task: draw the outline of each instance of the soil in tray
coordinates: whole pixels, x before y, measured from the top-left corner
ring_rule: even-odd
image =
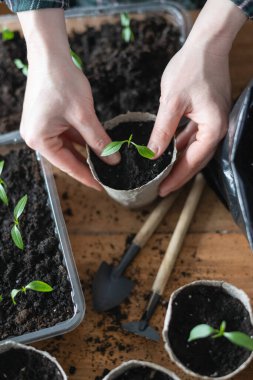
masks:
[[[102,122],[119,114],[129,111],[147,111],[156,113],[158,108],[160,93],[160,84],[162,72],[170,59],[181,47],[179,31],[163,17],[157,15],[141,21],[132,20],[131,27],[135,36],[134,41],[128,44],[123,41],[121,36],[122,30],[119,22],[113,25],[103,25],[101,29],[88,28],[86,32],[74,35],[70,40],[71,47],[82,59],[84,63],[84,71],[90,81],[93,93],[96,111]],[[13,41],[0,41],[0,133],[19,128],[19,122],[2,125],[1,118],[8,115],[21,112],[25,88],[26,78],[14,64],[14,58],[20,58],[26,64],[26,49],[24,40],[17,35]]]
[[[0,380],[20,380],[24,379],[31,380],[62,380],[62,376],[60,372],[54,363],[52,363],[49,359],[34,351],[30,350],[16,348],[12,348],[12,349],[0,354],[0,366],[1,370],[0,375]]]
[[[187,342],[191,329],[196,325],[204,323],[208,324],[215,328],[219,328],[222,321],[227,321],[227,331],[240,331],[253,336],[253,328],[251,324],[249,314],[242,303],[228,294],[223,288],[210,286],[195,285],[185,289],[174,299],[173,306],[172,319],[169,328],[168,336],[173,351],[179,361],[191,370],[199,374],[209,376],[223,376],[230,373],[240,366],[250,355],[250,352],[231,343],[224,338],[215,339],[207,338],[194,341],[190,343]]]
[[[48,198],[35,154],[28,147],[9,152],[6,156],[0,155],[0,159],[5,161],[2,177],[6,183],[9,200],[9,210],[1,201],[0,208],[0,275],[1,281],[0,290],[3,300],[0,305],[0,340],[13,336],[18,336],[26,332],[31,332],[54,325],[59,322],[67,320],[74,315],[71,293],[71,287],[63,261],[63,256],[58,246],[59,242],[54,230],[55,226],[51,216],[51,212],[47,204]],[[10,236],[10,230],[13,223],[12,212],[18,200],[25,194],[29,195],[25,210],[20,219],[20,225],[25,247],[24,251],[19,250],[14,244]],[[40,293],[28,290],[26,294],[20,293],[16,296],[16,306],[11,302],[10,293],[13,288],[20,288],[35,280],[41,280],[51,285],[55,291],[48,293]]]
[[[120,150],[121,160],[119,164],[115,165],[108,165],[104,162],[91,151],[91,159],[97,174],[102,183],[112,188],[124,190],[134,189],[141,186],[155,178],[160,173],[170,164],[172,158],[173,148],[173,141],[162,156],[155,160],[151,160],[140,156],[136,148],[130,144],[130,146],[124,144]],[[133,134],[133,142],[139,145],[147,145],[154,123],[153,121],[149,122],[134,122],[122,123],[111,130],[107,131],[113,141],[123,140],[128,139],[131,134]]]
[[[115,380],[173,380],[170,376],[159,371],[157,371],[151,368],[145,367],[137,367],[139,368],[135,368],[127,370],[127,371],[115,378]]]

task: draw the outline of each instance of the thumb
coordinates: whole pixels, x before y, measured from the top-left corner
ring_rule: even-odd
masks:
[[[155,154],[156,158],[160,156],[165,150],[169,144],[171,140],[174,135],[180,121],[180,120],[184,113],[184,108],[180,99],[175,98],[167,102],[160,100],[160,104],[157,116],[153,130],[149,141],[148,146]]]

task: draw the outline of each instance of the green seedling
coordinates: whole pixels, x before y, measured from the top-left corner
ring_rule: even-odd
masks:
[[[137,150],[140,155],[145,158],[152,159],[155,155],[155,153],[147,147],[146,146],[138,145],[132,141],[133,135],[131,134],[129,138],[127,140],[117,141],[112,142],[107,145],[103,150],[101,154],[103,157],[111,155],[119,151],[124,143],[127,143],[128,147],[129,147],[131,143]]]
[[[24,195],[18,202],[14,209],[14,214],[13,212],[14,220],[14,224],[11,230],[11,236],[14,243],[18,248],[22,250],[24,249],[24,245],[20,230],[20,225],[19,220],[24,210],[28,199],[27,195]]]
[[[124,12],[125,13],[121,13],[120,16],[122,31],[121,36],[122,34],[122,39],[127,43],[134,41],[134,34],[132,30],[130,25],[131,21],[128,13]]]
[[[238,331],[228,332],[224,331],[226,330],[226,323],[227,322],[223,321],[222,322],[219,329],[216,329],[206,324],[201,324],[194,327],[191,331],[187,342],[191,342],[195,340],[210,337],[214,339],[218,338],[223,337],[227,339],[232,343],[236,345],[244,348],[250,350],[248,351],[253,351],[253,339],[246,334]]]
[[[3,203],[8,206],[9,203],[8,198],[6,192],[6,186],[5,182],[1,177],[2,172],[4,167],[4,161],[0,161],[0,198]]]
[[[4,301],[3,300],[3,297],[0,293],[0,302]]]
[[[33,281],[31,282],[25,286],[20,288],[21,289],[13,289],[11,292],[11,298],[14,305],[16,305],[15,297],[21,292],[22,293],[26,294],[27,290],[32,290],[38,292],[44,292],[42,293],[48,292],[52,292],[53,290],[53,288],[48,284],[42,281]]]
[[[77,68],[79,68],[82,72],[83,68],[83,63],[81,58],[71,49],[70,48],[70,53],[73,61]]]
[[[3,41],[12,40],[14,39],[14,32],[9,30],[8,28],[4,28],[2,32],[2,39]]]
[[[26,77],[28,74],[28,65],[23,63],[20,59],[16,59],[15,58],[14,63],[18,69],[22,71],[22,72]]]

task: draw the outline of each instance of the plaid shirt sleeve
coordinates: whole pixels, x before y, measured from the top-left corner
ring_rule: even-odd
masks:
[[[253,19],[253,0],[231,0],[250,18],[251,19]]]
[[[6,0],[4,1],[11,11],[12,10],[13,12],[17,12],[47,8],[64,8],[64,9],[68,8],[69,4],[69,0]]]

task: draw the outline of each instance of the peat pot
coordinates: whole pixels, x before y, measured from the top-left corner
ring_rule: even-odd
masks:
[[[222,321],[226,322],[226,331],[239,331],[247,334],[253,336],[252,311],[248,297],[243,291],[228,283],[221,281],[206,281],[204,280],[191,283],[180,288],[171,295],[164,324],[163,337],[165,344],[165,348],[171,359],[185,372],[190,375],[203,379],[229,379],[234,376],[242,370],[248,365],[252,358],[253,353],[245,349],[233,344],[223,337],[218,339],[208,338],[200,339],[188,342],[189,334],[193,327],[200,324],[207,324],[218,330]]]

